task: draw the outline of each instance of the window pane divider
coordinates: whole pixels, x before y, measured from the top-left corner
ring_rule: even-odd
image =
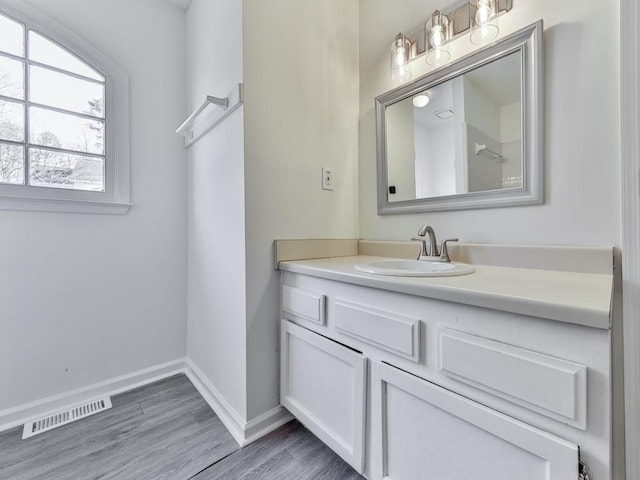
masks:
[[[80,156],[96,158],[105,159],[105,154],[93,153],[55,147],[38,144],[29,142],[27,145],[28,147],[37,149],[69,154]],[[16,143],[22,145],[24,144]]]
[[[20,61],[24,63],[25,61],[25,57],[12,54],[8,52],[2,51],[0,51],[0,57],[3,57],[8,58],[14,60]]]
[[[57,112],[58,113],[67,114],[75,116],[94,121],[98,121],[105,124],[105,119],[102,117],[96,117],[89,114],[80,113],[65,109],[48,105],[43,104],[29,101],[26,101],[27,106],[31,107],[35,107],[48,110]]]
[[[24,105],[26,100],[17,98],[11,97],[10,97],[0,94],[0,100],[15,103],[19,103]]]
[[[7,144],[15,146],[18,146],[25,147],[26,143],[23,141],[17,141],[2,139],[0,136],[0,143]]]
[[[82,80],[101,85],[105,86],[105,80],[99,80],[95,79],[79,74],[68,71],[55,66],[49,65],[33,60],[27,58],[26,63],[30,66],[34,66],[53,71],[58,73],[63,74]]]

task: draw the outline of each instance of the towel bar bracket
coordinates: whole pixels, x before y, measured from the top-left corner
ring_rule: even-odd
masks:
[[[222,98],[211,96],[208,95],[206,98],[206,102],[212,104],[219,106],[225,110],[228,108],[229,104],[229,99],[228,97]]]

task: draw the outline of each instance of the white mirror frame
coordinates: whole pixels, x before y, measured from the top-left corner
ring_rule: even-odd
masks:
[[[542,42],[543,22],[541,20],[493,44],[407,84],[379,96],[375,99],[376,117],[376,126],[378,211],[379,215],[500,207],[539,204],[544,203],[544,149],[543,46]],[[469,71],[518,51],[522,53],[522,120],[523,187],[517,188],[467,193],[455,195],[388,202],[388,180],[387,173],[385,108],[429,88],[464,74]]]

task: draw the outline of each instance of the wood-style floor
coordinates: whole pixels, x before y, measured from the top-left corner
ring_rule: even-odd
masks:
[[[239,447],[217,417],[183,374],[112,398],[112,409],[24,440],[21,427],[0,434],[0,480],[211,480],[215,479],[236,480],[258,479],[263,480],[354,480],[362,478],[299,423],[292,422],[243,449]]]
[[[292,421],[283,427],[221,460],[194,477],[193,480],[216,480],[220,479],[231,480],[365,480],[360,475],[298,422]]]

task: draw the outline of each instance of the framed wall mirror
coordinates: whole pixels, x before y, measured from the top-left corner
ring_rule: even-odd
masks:
[[[538,204],[543,202],[543,101],[542,20],[498,42],[376,98],[377,140],[378,212],[382,215],[391,214]]]

